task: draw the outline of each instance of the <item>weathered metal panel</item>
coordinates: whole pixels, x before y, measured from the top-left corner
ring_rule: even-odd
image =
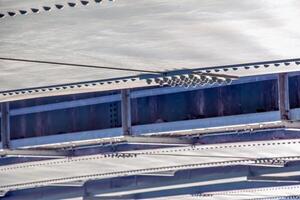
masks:
[[[40,136],[57,134],[69,132],[75,132],[87,130],[103,129],[108,128],[121,127],[120,104],[118,101],[117,103],[101,104],[92,106],[88,106],[55,111],[16,116],[12,116],[12,138],[14,139],[28,137]]]
[[[277,82],[273,80],[266,81],[220,87],[208,89],[184,92],[180,93],[141,98],[133,100],[133,107],[137,107],[132,111],[133,119],[133,124],[146,124],[158,122],[165,122],[194,119],[241,114],[261,112],[273,111],[278,109],[277,100]]]
[[[290,108],[299,108],[300,106],[300,76],[296,76],[294,77],[290,77],[289,80],[289,86],[290,104]]]
[[[137,125],[184,120],[197,119],[231,115],[262,112],[278,110],[277,83],[276,79],[263,81],[211,88],[161,95],[147,97],[135,98],[131,100],[132,124]],[[20,115],[11,117],[11,134],[13,139],[40,136],[74,132],[121,127],[121,106],[120,102],[111,102],[102,104],[92,105],[25,115]],[[116,94],[117,92],[100,92],[96,93],[91,93],[56,97],[42,98],[13,102],[10,104],[12,109],[58,102],[95,97],[112,94]],[[291,108],[300,107],[300,76],[290,78],[290,100]]]

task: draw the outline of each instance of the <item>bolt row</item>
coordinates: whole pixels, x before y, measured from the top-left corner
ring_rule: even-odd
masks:
[[[133,82],[137,80],[138,79],[132,78],[130,79],[123,79],[108,81],[103,81],[87,83],[76,84],[72,85],[68,85],[53,87],[42,88],[30,89],[25,90],[17,91],[6,92],[0,93],[0,95],[5,96],[25,95],[32,94],[40,93],[45,92],[54,92],[62,90],[73,89],[83,88],[90,87],[94,87],[103,85],[108,84],[106,85],[115,84],[125,83],[129,81]]]
[[[255,164],[263,164],[278,165],[283,165],[287,163],[288,162],[284,160],[270,159],[256,159],[255,162]]]
[[[160,85],[161,86],[165,86],[165,85],[173,87],[179,86],[180,87],[184,87],[188,88],[189,87],[193,87],[202,86],[207,84],[211,84],[211,85],[216,83],[220,85],[225,84],[231,84],[232,80],[231,78],[227,78],[214,76],[205,75],[193,74],[184,74],[182,75],[178,75],[161,77],[153,78],[146,79],[147,84],[150,84],[155,83]]]
[[[300,61],[294,61],[290,62],[285,62],[279,63],[281,62],[269,64],[253,65],[247,65],[241,66],[243,65],[236,67],[231,67],[225,68],[227,67],[222,68],[210,69],[205,70],[205,72],[209,73],[212,72],[219,72],[223,71],[226,72],[230,70],[237,71],[235,70],[243,69],[243,68],[247,70],[252,68],[256,69],[264,67],[265,68],[271,67],[288,66],[292,64],[300,65]]]
[[[86,6],[90,3],[90,1],[82,0],[81,1],[77,3],[75,2],[69,2],[65,5],[61,4],[55,4],[55,5],[51,7],[52,6],[44,6],[41,8],[30,8],[29,10],[25,10],[21,9],[17,11],[8,11],[5,15],[4,13],[0,13],[0,18],[3,18],[7,16],[13,17],[17,15],[18,14],[22,15],[26,15],[30,13],[38,13],[42,11],[44,11],[48,12],[54,9],[62,10],[63,8],[67,6],[72,8],[77,6],[81,4],[81,5]],[[104,0],[94,0],[95,3],[100,3]],[[115,1],[113,0],[107,0],[110,1]]]
[[[112,154],[104,154],[104,157],[107,158],[132,158],[137,157],[137,154],[135,153],[116,153]]]

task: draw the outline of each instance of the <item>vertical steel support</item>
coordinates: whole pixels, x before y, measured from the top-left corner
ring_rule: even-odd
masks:
[[[288,120],[290,119],[289,112],[290,108],[289,101],[289,86],[288,79],[289,81],[288,74],[286,73],[282,73],[278,75],[278,105],[280,113],[281,120]]]
[[[10,120],[9,107],[9,103],[7,102],[3,102],[5,103],[1,103],[1,114],[2,112],[1,121],[1,137],[2,145],[3,149],[9,149],[10,147]]]
[[[130,90],[128,89],[123,89],[125,90],[121,90],[121,103],[122,121],[123,135],[132,135],[131,122],[131,105]]]

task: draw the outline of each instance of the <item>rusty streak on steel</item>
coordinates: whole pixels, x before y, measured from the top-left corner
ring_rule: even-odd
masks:
[[[289,112],[290,108],[289,101],[289,91],[288,74],[286,73],[282,73],[278,75],[278,105],[280,113],[280,116],[282,120],[289,120],[290,116]]]
[[[1,134],[2,148],[5,149],[9,149],[10,147],[10,120],[9,107],[9,103],[7,102],[3,102],[5,103],[1,103],[1,110],[2,114],[1,119]]]

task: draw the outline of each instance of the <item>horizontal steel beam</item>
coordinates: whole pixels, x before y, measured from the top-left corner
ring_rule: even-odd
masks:
[[[70,155],[67,151],[49,150],[41,150],[33,149],[35,150],[23,149],[16,149],[14,150],[0,150],[0,156],[18,156],[27,157],[25,156],[34,157],[45,157],[58,158],[65,157]]]
[[[216,130],[222,128],[224,132],[226,129],[230,130],[230,127],[225,126],[242,126],[241,128],[247,129],[247,125],[251,124],[255,124],[259,125],[262,123],[274,123],[280,122],[279,111],[270,111],[272,112],[257,113],[245,114],[228,116],[208,118],[191,120],[178,121],[162,123],[141,125],[133,127],[133,133],[137,135],[144,134],[151,134],[160,135],[160,134],[164,135],[166,134],[173,135],[179,132],[194,132],[205,133],[205,131],[211,132],[210,129],[214,129]]]
[[[85,82],[75,83],[60,85],[56,85],[24,89],[7,91],[0,92],[0,102],[14,101],[19,100],[53,96],[66,95],[80,93],[94,92],[101,91],[107,91],[125,89],[147,87],[152,86],[156,86],[159,84],[155,83],[147,84],[145,80],[141,80],[141,74],[135,76],[127,77],[123,77],[111,79],[91,81]],[[293,72],[298,70],[298,65],[300,64],[299,59],[288,59],[284,60],[276,60],[263,62],[249,63],[231,65],[221,66],[207,67],[196,69],[189,69],[190,72],[196,71],[205,73],[209,73],[213,71],[218,74],[222,70],[226,73],[230,68],[233,72],[239,69],[243,70],[247,72],[249,68],[260,68],[264,70],[258,70],[258,73],[245,73],[244,76],[253,76],[258,75],[264,72],[263,74],[269,74],[279,73],[283,71],[288,72]],[[286,68],[288,65],[288,69],[282,70],[279,66]],[[235,72],[229,75],[237,75]],[[170,73],[169,72],[165,72],[162,75]],[[269,70],[265,69],[266,67],[270,67]]]
[[[67,101],[58,103],[47,104],[43,105],[28,107],[16,109],[11,110],[11,116],[23,115],[28,114],[43,112],[71,108],[85,106],[94,105],[104,103],[116,102],[121,100],[121,94],[116,94],[114,95],[104,96],[84,99],[78,100]],[[221,87],[217,85],[207,85],[207,86],[191,88],[171,87],[150,89],[134,91],[131,92],[131,97],[132,99],[136,98],[140,98],[152,96],[162,95],[176,93],[191,91],[210,88]],[[240,79],[233,81],[232,85],[249,83],[254,82],[261,81],[274,80],[278,79],[276,75],[261,75],[263,76],[249,77],[244,77]],[[290,73],[289,72],[290,76],[295,76],[300,75],[300,71],[296,73]],[[1,117],[1,112],[0,115]]]
[[[274,111],[270,112],[249,114],[203,119],[178,121],[174,122],[169,122],[154,124],[133,126],[133,135],[147,135],[166,136],[175,135],[179,136],[201,134],[227,132],[234,131],[257,130],[261,129],[278,128],[286,127],[288,125],[289,128],[297,128],[299,124],[294,122],[281,122],[279,111]],[[17,139],[11,141],[12,148],[35,147],[51,147],[55,148],[70,147],[100,144],[110,142],[118,142],[123,141],[122,136],[122,128],[113,128],[111,129],[105,129],[62,134],[30,138]],[[300,120],[300,109],[291,109],[291,115],[293,120]]]
[[[119,137],[122,136],[122,128],[113,128],[111,129],[105,129],[89,131],[76,132],[56,135],[44,136],[31,138],[27,138],[12,140],[12,147],[15,148],[33,147],[38,146],[50,148],[54,148],[71,147],[79,146],[94,145],[101,144],[109,142],[118,142],[120,141]]]
[[[193,144],[193,140],[192,139],[184,138],[168,137],[150,136],[125,136],[124,139],[126,141],[129,143],[134,143],[147,144],[151,143],[152,144],[162,144],[179,145],[189,145]]]

